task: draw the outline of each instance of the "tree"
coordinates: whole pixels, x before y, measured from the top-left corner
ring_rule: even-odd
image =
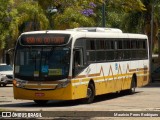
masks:
[[[84,27],[95,26],[95,25],[94,17],[96,16],[93,11],[94,8],[91,9],[91,6],[87,8],[88,7],[83,7],[78,4],[80,3],[76,3],[76,4],[71,5],[73,6],[65,7],[67,8],[62,11],[64,12],[57,13],[53,16],[55,24],[55,28],[58,29],[64,29],[71,28],[80,27]]]
[[[30,0],[26,1],[22,0],[0,0],[0,5],[1,3],[0,10],[0,50],[0,56],[2,59],[4,56],[4,51],[15,46],[15,42],[18,38],[19,35],[23,32],[37,30],[41,30],[48,29],[49,27],[49,23],[47,18],[43,10],[36,1]],[[1,57],[2,55],[3,57]]]
[[[7,43],[11,42],[9,29],[10,27],[11,20],[12,16],[12,9],[11,9],[13,5],[13,0],[0,0],[0,5],[1,3],[0,8],[0,62],[3,62],[4,58],[4,57],[1,56],[4,55],[5,51],[3,50],[6,48],[7,42],[9,42]]]
[[[106,10],[105,10],[106,26],[107,27],[116,27],[122,29],[124,31],[123,27],[120,25],[123,23],[123,19],[125,16],[127,14],[133,11],[141,11],[145,10],[145,6],[143,4],[140,0],[122,0],[124,1],[120,0],[103,0],[103,1],[101,4],[97,4],[96,10],[95,11],[96,15],[95,19],[96,23],[96,26],[102,26],[102,21],[103,17],[102,13],[102,3],[105,5]]]
[[[113,9],[117,9],[122,10],[126,12],[131,11],[136,11],[134,10],[139,11],[145,10],[145,6],[142,2],[141,0],[122,0],[124,1],[120,0],[108,0],[108,6],[112,7]]]
[[[48,29],[49,27],[49,23],[47,18],[42,8],[38,4],[37,2],[32,0],[28,0],[27,2],[23,0],[0,0],[0,5],[1,3],[0,10],[0,34],[0,50],[4,49],[4,48],[8,49],[12,47],[14,47],[14,42],[22,32],[24,32],[34,30],[41,30]]]
[[[84,0],[86,1],[70,0],[65,1],[63,0],[53,0],[55,1],[49,0],[47,1],[39,0],[39,5],[43,8],[47,10],[49,8],[56,8],[58,12],[54,14],[48,19],[54,23],[49,23],[54,25],[53,26],[52,29],[66,29],[83,26],[95,26],[95,18],[96,14],[94,12],[96,6],[93,5],[101,4],[104,1],[102,0],[96,0],[98,1],[92,0]]]
[[[160,7],[160,1],[156,0],[143,0],[143,3],[146,5],[147,11],[144,12],[144,14],[145,18],[144,16],[145,24],[145,32],[148,36],[150,44],[152,43],[152,51],[153,53],[157,53],[158,51],[158,34],[159,30],[158,32],[159,26],[159,21],[158,23],[159,19],[158,21],[159,14],[158,7]],[[154,9],[153,18],[153,38],[151,43],[151,25],[152,13],[152,9]]]
[[[67,25],[64,28],[68,27],[69,28],[77,27],[82,26],[101,26],[102,14],[101,7],[102,9],[102,4],[105,4],[107,8],[107,13],[109,13],[105,16],[110,15],[107,19],[107,25],[110,26],[119,27],[120,20],[122,19],[124,12],[137,11],[135,10],[140,11],[145,10],[145,6],[143,4],[140,0],[123,0],[125,1],[117,0],[102,0],[96,1],[88,0],[77,2],[77,0],[74,4],[74,1],[76,0],[72,1],[72,5],[68,5],[70,6],[70,10],[66,10],[68,9],[66,7],[62,7],[67,9],[61,10],[63,11],[61,16],[58,12],[59,17],[56,16],[55,18],[57,18],[55,22],[57,25],[59,22],[60,21],[62,23],[57,26],[63,25]],[[89,12],[85,11],[86,12],[88,13],[86,14],[82,14],[86,16],[85,17],[78,13],[81,13],[78,11],[84,11],[84,10],[88,10],[91,14],[92,13],[94,14],[87,15]],[[119,16],[118,13],[117,15],[113,9],[117,10],[116,13],[118,10]],[[77,17],[82,19],[76,19]],[[70,25],[73,23],[75,25]],[[68,26],[67,23],[67,21],[68,22]],[[114,18],[115,17],[116,17],[116,19]],[[67,24],[63,24],[64,23],[65,23]],[[83,13],[85,12],[81,12]],[[116,16],[118,15],[118,17]],[[114,17],[113,16],[114,15]]]
[[[154,4],[153,22],[153,38],[152,51],[155,52],[153,53],[158,52],[158,27],[159,29],[158,25],[159,14],[156,14],[160,12],[159,11],[158,7],[160,7],[160,1],[157,0],[155,4],[155,1],[153,0],[142,0],[142,2],[145,6],[145,10],[139,11],[133,11],[126,14],[123,20],[124,21],[122,25],[122,28],[126,28],[123,30],[131,32],[144,33],[148,36],[150,45],[151,43],[151,21],[152,5]]]
[[[19,3],[15,3],[15,7],[16,7],[14,18],[13,17],[12,23],[10,28],[11,34],[13,40],[16,40],[18,37],[22,32],[38,30],[43,30],[48,28],[49,24],[48,20],[45,14],[44,13],[43,9],[40,7],[39,7],[37,2],[29,1],[28,2],[20,1]]]
[[[11,8],[13,4],[13,0],[0,0],[0,5],[1,3],[0,10],[0,50],[4,49],[5,48],[6,40],[10,39],[8,38],[9,34],[9,29],[11,20],[10,18],[12,17],[11,12]]]

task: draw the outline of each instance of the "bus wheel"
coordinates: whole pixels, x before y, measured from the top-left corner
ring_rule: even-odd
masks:
[[[3,87],[4,87],[8,84],[3,83]]]
[[[136,81],[135,77],[133,77],[131,82],[131,86],[129,90],[129,94],[134,94],[135,93],[136,85]]]
[[[84,103],[88,104],[93,102],[95,95],[95,88],[93,84],[91,82],[88,86],[87,91],[87,96],[84,100],[83,98],[83,103]]]
[[[47,100],[34,100],[35,103],[39,105],[44,105],[49,101]]]

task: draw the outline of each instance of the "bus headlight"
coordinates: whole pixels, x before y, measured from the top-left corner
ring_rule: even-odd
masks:
[[[22,88],[25,86],[26,82],[26,81],[13,80],[13,84],[17,87]]]
[[[56,89],[61,88],[63,88],[67,86],[70,82],[70,80],[66,79],[64,79],[62,83],[61,81],[57,86]]]

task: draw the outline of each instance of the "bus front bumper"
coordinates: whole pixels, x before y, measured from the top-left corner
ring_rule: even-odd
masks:
[[[32,100],[72,100],[72,88],[70,84],[67,87],[63,88],[56,89],[52,90],[34,90],[21,88],[14,86],[13,85],[14,97],[15,99],[19,99]],[[69,92],[66,92],[67,91]]]

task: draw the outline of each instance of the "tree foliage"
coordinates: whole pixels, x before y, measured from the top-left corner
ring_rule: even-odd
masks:
[[[64,9],[61,11],[57,13],[53,16],[55,24],[55,28],[58,29],[62,29],[71,28],[80,27],[91,26],[95,26],[95,22],[94,19],[96,15],[95,13],[94,15],[94,11],[95,7],[89,5],[89,3],[83,3],[83,5],[79,5],[82,3],[80,2],[75,2],[75,3],[68,7],[66,5],[66,9]]]
[[[148,36],[150,43],[151,45],[151,18],[152,8],[153,10],[154,8],[153,15],[153,38],[152,42],[153,42],[152,46],[153,46],[153,51],[156,52],[158,51],[154,51],[154,50],[158,50],[158,39],[159,19],[160,19],[158,12],[159,14],[160,2],[159,0],[142,0],[142,2],[145,6],[145,10],[141,11],[133,11],[129,13],[128,13],[123,17],[123,21],[126,21],[121,24],[122,28],[124,28],[124,30],[129,32],[144,33]],[[153,8],[152,7],[153,4]]]
[[[13,0],[0,0],[0,5],[1,3],[0,8],[0,49],[3,49],[5,47],[6,41],[6,40],[10,39],[8,37],[9,33],[9,29],[11,20],[10,19],[12,16],[11,11],[12,13],[12,9],[11,9],[13,4]]]
[[[47,29],[49,25],[48,19],[46,17],[44,13],[42,8],[38,6],[38,3],[36,2],[29,1],[27,2],[21,2],[15,5],[17,6],[15,11],[14,14],[14,19],[13,17],[11,27],[10,29],[12,34],[11,35],[12,38],[15,39],[20,35],[20,33],[28,31],[39,30]]]
[[[52,15],[53,16],[49,18],[53,25],[52,29],[65,29],[77,27],[84,26],[95,26],[95,18],[96,14],[94,14],[95,6],[93,5],[98,5],[103,3],[103,0],[96,0],[98,1],[92,0],[78,0],[80,1],[74,0],[65,0],[67,1],[61,0],[56,0],[54,1],[50,0],[46,1],[40,0],[38,1],[41,7],[47,10],[49,8],[56,8],[58,12]]]
[[[136,10],[137,11],[142,11],[146,9],[144,4],[143,4],[141,0],[108,0],[108,2],[109,6],[115,9],[117,9],[122,10],[126,12],[129,11],[127,12],[134,11]]]

